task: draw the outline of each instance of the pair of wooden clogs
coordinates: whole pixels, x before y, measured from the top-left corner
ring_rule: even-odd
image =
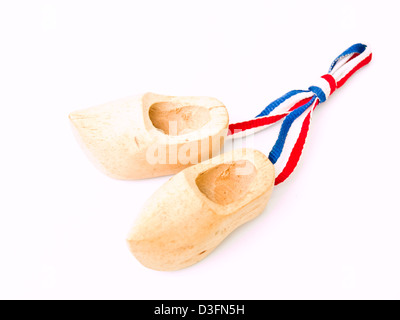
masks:
[[[223,145],[228,126],[228,113],[225,106],[217,99],[205,97],[175,97],[146,93],[146,94],[116,101],[70,114],[70,119],[77,134],[78,139],[92,161],[104,172],[112,177],[120,179],[140,179],[178,173],[161,187],[146,203],[136,223],[129,233],[128,242],[131,251],[140,262],[147,267],[158,270],[177,270],[191,265],[203,259],[230,233],[239,226],[260,214],[266,206],[274,184],[275,174],[273,165],[266,156],[257,150],[239,149],[218,156]]]

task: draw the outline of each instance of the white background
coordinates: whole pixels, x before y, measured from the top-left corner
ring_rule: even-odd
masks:
[[[399,115],[399,1],[112,1],[0,1],[0,137],[1,141],[0,174],[0,298],[153,299],[171,299],[400,298]],[[318,77],[326,72],[332,60],[350,45],[358,42],[368,43],[374,54],[372,63],[361,70],[315,112],[309,138],[299,165],[289,180],[275,189],[267,208],[260,217],[237,230],[212,254],[199,264],[179,272],[155,272],[142,267],[129,252],[124,240],[143,203],[168,177],[137,181],[119,181],[108,178],[96,170],[81,151],[72,134],[68,119],[69,112],[134,94],[150,91],[171,95],[204,95],[216,97],[226,104],[232,122],[249,119],[260,112],[266,104],[292,89],[305,89]],[[276,126],[256,135],[255,148],[268,154],[280,127]]]

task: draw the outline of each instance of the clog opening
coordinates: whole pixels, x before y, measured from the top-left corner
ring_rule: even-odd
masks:
[[[158,102],[151,105],[149,109],[149,116],[155,128],[156,128],[168,135],[175,136],[186,134],[197,130],[201,128],[211,120],[210,112],[207,108],[200,106],[183,106],[179,103],[165,102]]]
[[[247,160],[240,160],[232,162],[220,164],[201,173],[196,179],[196,184],[199,189],[207,198],[216,203],[222,205],[226,205],[238,200],[246,195],[250,186],[256,175],[256,169],[253,163]]]

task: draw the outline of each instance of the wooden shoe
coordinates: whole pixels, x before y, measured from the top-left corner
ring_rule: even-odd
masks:
[[[268,201],[274,185],[275,174],[273,165],[267,157],[259,151],[250,149],[237,149],[188,168],[177,174],[156,191],[146,203],[138,219],[130,232],[127,240],[131,251],[136,258],[145,266],[152,269],[165,271],[182,269],[198,262],[207,256],[235,229],[246,222],[258,216],[264,209]]]
[[[101,171],[112,177],[120,179],[140,179],[172,174],[178,172],[184,168],[218,154],[224,142],[229,121],[226,107],[217,99],[206,97],[176,97],[160,95],[152,93],[119,100],[83,110],[74,112],[69,116],[78,139],[89,157]]]

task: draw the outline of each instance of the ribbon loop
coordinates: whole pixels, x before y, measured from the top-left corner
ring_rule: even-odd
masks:
[[[305,143],[309,128],[313,111],[319,103],[325,102],[336,89],[341,87],[355,72],[370,62],[372,58],[372,53],[366,45],[358,43],[350,47],[335,59],[329,68],[329,72],[321,77],[311,86],[306,90],[293,90],[268,105],[255,119],[229,125],[229,135],[233,135],[251,129],[262,129],[284,118],[278,138],[269,155],[271,162],[276,164],[282,153],[286,139],[293,122],[303,114],[305,115],[297,140],[292,150],[289,158],[282,172],[276,177],[275,184],[276,185],[284,181],[292,173],[300,158]]]

